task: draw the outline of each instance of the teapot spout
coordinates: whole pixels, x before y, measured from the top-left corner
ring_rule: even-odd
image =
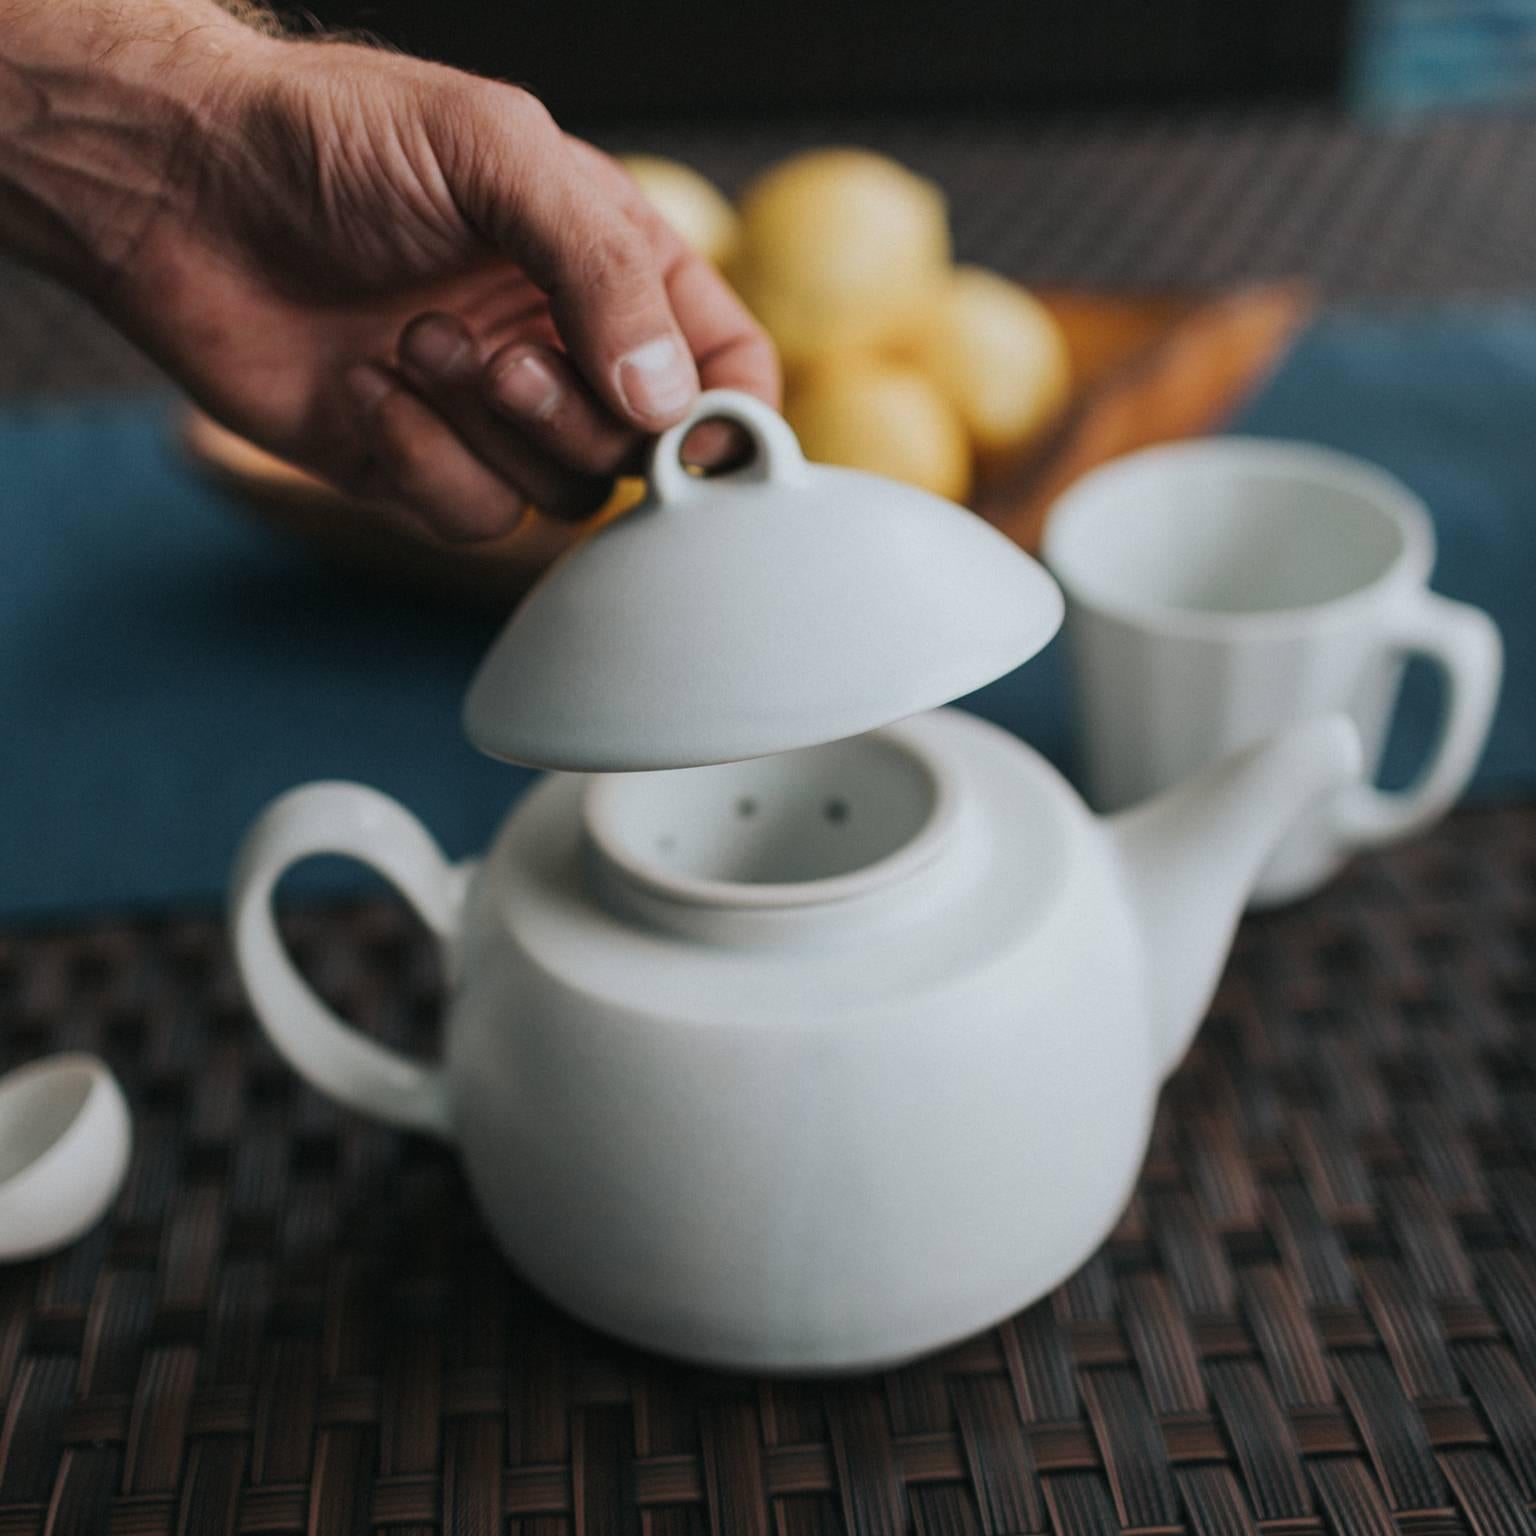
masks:
[[[1180,1062],[1213,997],[1243,906],[1271,853],[1306,808],[1361,774],[1364,759],[1358,733],[1347,716],[1333,715],[1303,722],[1208,767],[1146,803],[1109,819],[1108,826],[1142,936],[1158,1054],[1165,1076]]]

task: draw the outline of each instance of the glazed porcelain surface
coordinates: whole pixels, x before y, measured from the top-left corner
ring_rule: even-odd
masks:
[[[77,1239],[100,1219],[123,1184],[131,1146],[131,1129],[127,1106],[115,1078],[102,1060],[84,1053],[70,1053],[39,1059],[0,1077],[0,1262],[26,1260],[47,1254]]]
[[[1352,851],[1420,832],[1447,811],[1471,777],[1491,723],[1503,668],[1499,633],[1486,613],[1428,591],[1435,537],[1428,511],[1409,489],[1373,465],[1312,445],[1226,438],[1163,446],[1128,456],[1082,478],[1051,511],[1045,528],[1044,557],[1068,593],[1068,626],[1089,798],[1102,810],[1115,810],[1166,787],[1202,765],[1295,721],[1335,710],[1349,713],[1360,732],[1372,771],[1384,745],[1406,656],[1426,656],[1444,674],[1446,703],[1441,733],[1415,786],[1389,794],[1364,782],[1350,787],[1301,821],[1277,851],[1254,890],[1256,905],[1293,900],[1322,884]]]
[[[1359,771],[1358,738],[1343,719],[1313,721],[1221,763],[1143,807],[1101,823],[1045,761],[1010,735],[948,709],[789,756],[627,777],[551,775],[519,803],[481,864],[450,866],[410,814],[373,790],[334,782],[304,787],[273,803],[246,839],[233,879],[231,927],[244,985],[278,1049],[317,1086],[362,1111],[454,1141],[491,1231],[527,1279],[580,1317],[646,1347],[719,1366],[793,1372],[860,1369],[910,1357],[985,1327],[1043,1294],[1089,1255],[1116,1219],[1140,1165],[1157,1093],[1205,1011],[1251,881],[1295,817]],[[322,850],[364,858],[398,884],[442,943],[452,990],[440,1065],[408,1060],[353,1032],[311,993],[282,950],[271,911],[272,888],[289,863]]]
[[[469,739],[492,755],[542,768],[590,771],[656,769],[757,757],[853,735],[951,701],[1014,669],[1052,639],[1063,618],[1061,591],[1037,563],[977,515],[932,495],[864,473],[807,463],[789,426],[770,408],[744,394],[714,390],[653,446],[648,496],[640,505],[573,548],[520,604],[483,663],[465,701]],[[679,454],[689,430],[709,418],[731,420],[749,436],[752,458],[736,473],[707,479],[686,472]]]

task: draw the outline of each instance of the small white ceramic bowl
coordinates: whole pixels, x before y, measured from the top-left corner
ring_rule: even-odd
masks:
[[[106,1064],[92,1054],[68,1053],[37,1060],[0,1078],[0,1263],[33,1258],[62,1247],[83,1234],[103,1215],[123,1184],[131,1146],[131,1126],[124,1096]]]

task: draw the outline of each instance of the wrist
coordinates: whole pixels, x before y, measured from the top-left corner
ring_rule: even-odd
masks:
[[[91,293],[110,285],[144,232],[175,197],[183,161],[197,154],[217,107],[269,49],[284,46],[232,16],[211,0],[152,0],[131,7],[83,0],[0,0],[0,241],[16,255]]]

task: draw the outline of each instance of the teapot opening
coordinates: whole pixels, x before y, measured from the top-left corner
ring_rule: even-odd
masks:
[[[675,899],[758,906],[841,899],[921,866],[937,852],[954,805],[948,777],[929,757],[890,732],[874,733],[786,753],[727,764],[594,779],[586,804],[586,828],[601,854],[631,878]]]

